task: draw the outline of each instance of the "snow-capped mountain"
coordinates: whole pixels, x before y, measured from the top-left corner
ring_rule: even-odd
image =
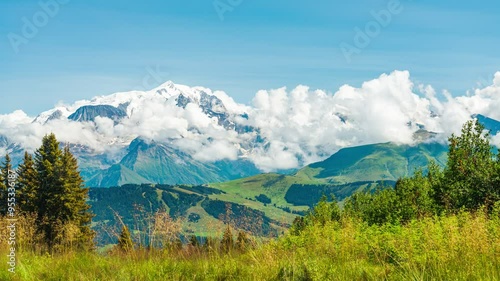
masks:
[[[499,120],[500,90],[500,73],[496,74],[493,85],[475,91],[473,95],[453,97],[448,95],[445,100],[437,98],[431,86],[415,87],[407,71],[395,71],[363,84],[358,89],[345,84],[335,94],[300,86],[289,91],[285,88],[257,92],[250,105],[238,104],[226,93],[205,88],[179,85],[169,81],[149,91],[121,92],[59,105],[34,117],[29,116],[20,110],[0,117],[0,154],[15,153],[22,155],[23,150],[33,151],[38,148],[44,135],[53,132],[62,143],[69,144],[80,161],[80,166],[86,179],[100,182],[104,174],[113,174],[116,184],[127,178],[152,181],[159,181],[151,175],[166,166],[173,170],[162,174],[170,176],[170,183],[177,182],[174,169],[187,171],[192,163],[203,175],[189,182],[199,183],[207,181],[228,179],[235,176],[252,174],[259,170],[264,172],[295,169],[327,158],[341,148],[358,145],[389,142],[412,145],[433,140],[444,142],[450,134],[459,132],[462,124],[476,114]],[[145,143],[146,150],[131,158],[132,144],[140,140]],[[166,161],[149,166],[151,173],[127,161],[123,162],[126,157],[146,166],[160,158]],[[232,175],[222,172],[237,166],[242,169]],[[500,143],[500,135],[491,138],[496,144]],[[214,177],[214,173],[225,174],[222,178]],[[221,169],[217,163],[224,163]]]
[[[190,87],[182,85],[177,85],[170,81],[152,90],[144,92],[139,91],[123,92],[105,96],[96,97],[90,100],[84,100],[76,102],[72,105],[60,106],[42,113],[35,118],[32,122],[42,125],[52,122],[71,120],[79,122],[91,122],[97,131],[104,130],[103,126],[109,125],[107,119],[112,120],[119,131],[112,136],[107,137],[105,132],[99,136],[99,142],[107,144],[123,143],[129,143],[137,137],[149,138],[160,141],[166,141],[170,139],[183,138],[190,134],[201,135],[200,130],[206,129],[215,130],[233,131],[237,134],[254,132],[254,128],[248,125],[248,107],[237,103],[223,92],[213,92],[209,89],[201,87]],[[150,129],[148,134],[137,133],[138,128],[131,128],[147,124],[152,125],[153,121],[158,126],[164,125],[178,131],[177,135],[160,139],[153,135],[162,129],[155,131]],[[171,119],[169,120],[152,120],[160,116]],[[155,116],[148,110],[155,107]],[[246,154],[242,149],[239,153]],[[187,124],[181,124],[187,119]],[[210,142],[210,136],[206,138]]]
[[[108,114],[115,115],[117,110],[125,112],[129,117],[133,115],[135,111],[140,110],[142,105],[147,102],[151,102],[164,104],[172,100],[178,106],[184,108],[189,104],[196,104],[205,111],[214,115],[219,114],[245,114],[247,107],[236,103],[223,92],[213,92],[209,89],[201,87],[195,87],[191,88],[183,85],[177,85],[170,81],[152,90],[143,92],[139,91],[121,92],[109,95],[95,97],[90,100],[84,100],[78,101],[69,106],[60,106],[42,113],[37,116],[34,121],[42,124],[55,119],[69,118],[76,121],[93,121],[91,120],[75,120],[76,117],[69,117],[85,109],[107,106],[103,111],[115,111]]]
[[[233,179],[238,177],[254,175],[259,172],[255,165],[243,156],[250,153],[237,144],[231,144],[223,139],[225,135],[249,134],[246,139],[252,139],[256,135],[252,127],[244,124],[247,119],[246,106],[238,104],[222,92],[213,92],[209,89],[198,87],[193,88],[168,82],[148,92],[135,91],[119,93],[76,102],[72,105],[60,106],[42,113],[33,119],[31,124],[50,128],[54,126],[74,126],[82,128],[89,136],[73,141],[62,138],[62,144],[70,144],[71,150],[79,160],[82,174],[89,185],[102,186],[118,185],[128,182],[138,183],[142,181],[162,183],[190,183],[194,184]],[[6,152],[12,152],[13,143],[9,142],[8,137],[2,136],[0,146],[5,148]],[[156,127],[141,133],[141,127],[149,124]],[[229,146],[230,152],[213,157],[219,150],[227,150]],[[94,137],[93,142],[89,142],[84,139]],[[204,151],[203,146],[208,147],[212,151]],[[219,140],[211,134],[220,135]],[[164,136],[154,136],[163,132]]]

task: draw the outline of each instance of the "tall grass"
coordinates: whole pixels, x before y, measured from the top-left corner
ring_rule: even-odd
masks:
[[[500,280],[500,218],[489,219],[482,213],[471,214],[463,212],[455,215],[428,218],[412,221],[405,225],[370,225],[347,217],[339,222],[329,222],[322,226],[317,225],[305,228],[298,236],[287,235],[244,251],[234,249],[226,253],[216,244],[210,249],[185,246],[181,249],[151,250],[137,250],[130,253],[116,252],[104,254],[75,252],[68,251],[60,254],[44,255],[27,250],[20,250],[18,254],[18,264],[14,275],[7,271],[7,266],[3,261],[0,272],[0,280]],[[0,256],[5,257],[7,249],[3,247]]]

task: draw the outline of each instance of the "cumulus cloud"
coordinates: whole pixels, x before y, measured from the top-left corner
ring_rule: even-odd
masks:
[[[227,159],[232,160],[236,160],[238,156],[238,151],[235,145],[226,140],[216,140],[204,145],[203,145],[194,153],[193,157],[198,160],[206,162]]]
[[[492,145],[493,143],[496,147],[500,147],[500,133],[499,133],[494,136],[492,136]]]
[[[289,169],[296,168],[299,164],[297,156],[294,152],[297,151],[291,151],[283,142],[277,141],[272,141],[264,148],[258,147],[250,157],[250,158],[255,164],[258,167],[264,171],[267,172],[280,169]]]
[[[260,129],[263,137],[271,142],[270,149],[263,152],[262,149],[257,150],[257,155],[274,154],[264,160],[266,168],[274,166],[281,168],[287,165],[277,152],[278,148],[282,150],[288,163],[298,163],[290,160],[290,156],[308,163],[329,155],[340,148],[351,145],[392,141],[403,144],[411,144],[413,140],[413,133],[418,129],[418,125],[435,125],[432,119],[429,100],[414,93],[413,84],[410,80],[408,72],[395,72],[389,75],[382,75],[377,79],[366,82],[359,88],[355,88],[348,85],[342,86],[334,95],[321,90],[311,91],[307,86],[299,86],[288,93],[285,88],[268,91],[259,91],[252,102],[254,106],[249,115],[251,124]]]
[[[55,133],[62,142],[73,143],[80,144],[95,148],[102,148],[100,141],[100,137],[94,130],[94,126],[88,123],[81,123],[68,120],[51,120],[44,124],[33,122],[33,118],[29,117],[22,111],[15,111],[14,113],[0,116],[0,135],[4,136],[12,143],[19,144],[29,151],[32,151],[40,146],[43,136],[50,133]]]
[[[452,133],[458,133],[463,123],[474,114],[482,114],[500,121],[500,72],[496,73],[490,86],[474,90],[463,95],[453,95],[447,91],[437,92],[431,85],[414,85],[408,71],[394,71],[362,84],[360,88],[344,85],[335,92],[311,89],[302,85],[290,90],[284,88],[257,91],[250,106],[238,104],[226,93],[198,87],[193,88],[169,83],[151,91],[119,93],[76,102],[71,105],[59,104],[56,109],[44,113],[35,119],[20,111],[0,116],[0,135],[7,137],[10,142],[19,144],[31,151],[39,146],[44,135],[51,132],[55,133],[60,141],[85,145],[100,153],[119,155],[117,147],[124,146],[137,137],[167,143],[192,155],[194,159],[207,162],[225,159],[234,160],[241,156],[247,157],[264,171],[295,168],[327,157],[343,147],[380,142],[395,142],[401,144],[414,144],[413,134],[420,128],[439,133],[443,140]],[[118,107],[125,104],[128,116],[118,122],[105,117],[98,117],[92,122],[74,122],[66,118],[82,105],[106,104]],[[215,111],[225,113],[229,117],[224,127],[213,114],[209,115],[200,103],[203,95],[215,96],[222,103],[213,105]],[[176,98],[179,93],[193,101],[184,107],[177,106]],[[240,125],[255,129],[238,133],[230,128]],[[62,116],[45,122],[58,109]],[[494,136],[493,142],[500,145],[500,136]],[[0,152],[5,152],[6,147],[1,147]]]

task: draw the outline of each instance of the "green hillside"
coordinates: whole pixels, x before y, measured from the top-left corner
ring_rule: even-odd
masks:
[[[427,166],[431,160],[442,166],[446,163],[446,159],[447,147],[438,143],[423,143],[415,146],[403,145],[397,145],[393,143],[383,143],[342,149],[324,161],[312,164],[298,172],[299,175],[303,173],[328,183],[341,184],[363,181],[395,181],[401,177],[412,175],[416,170]]]
[[[292,210],[299,210],[293,206],[313,206],[323,194],[333,194],[341,200],[360,190],[373,188],[379,184],[393,185],[401,177],[412,175],[416,170],[427,166],[432,160],[442,167],[446,162],[447,146],[438,143],[420,144],[415,146],[399,145],[392,143],[383,143],[342,149],[324,161],[312,164],[291,175],[265,174],[223,183],[218,183],[209,185],[224,191],[228,194],[233,194],[245,198],[254,198],[262,193],[278,205],[292,208]]]
[[[120,164],[115,164],[108,169],[103,173],[98,174],[88,181],[86,185],[93,186],[118,186],[126,184],[135,184],[150,183],[150,181],[141,176],[135,172]]]
[[[263,235],[279,230],[280,226],[290,224],[297,215],[301,215],[318,202],[321,196],[334,194],[340,201],[358,191],[375,189],[379,185],[393,186],[400,177],[412,175],[417,169],[427,166],[431,160],[442,166],[446,161],[447,146],[439,144],[420,144],[416,146],[401,146],[391,143],[384,143],[342,149],[324,161],[312,164],[290,175],[284,175],[273,173],[259,175],[227,182],[193,186],[156,184],[138,184],[160,179],[141,177],[138,172],[143,164],[160,165],[160,163],[137,160],[145,156],[139,149],[134,160],[133,170],[123,165],[116,165],[108,170],[109,178],[98,178],[98,182],[111,185],[115,183],[137,183],[111,188],[92,188],[90,193],[92,210],[96,215],[94,222],[107,222],[116,224],[116,214],[122,216],[125,223],[132,226],[137,222],[138,206],[150,213],[160,209],[166,209],[173,218],[184,218],[183,232],[202,236],[206,236],[222,229],[226,211],[231,210],[231,220],[240,223],[244,220],[247,224],[240,227],[260,227]],[[147,148],[144,153],[149,154],[164,147]],[[255,218],[262,218],[261,223],[255,223]],[[212,225],[211,229],[207,230],[207,225]]]
[[[132,229],[143,230],[150,215],[159,210],[165,210],[173,219],[183,219],[183,233],[206,237],[217,234],[223,230],[224,224],[228,220],[237,227],[264,236],[275,235],[284,227],[289,226],[297,214],[293,214],[290,210],[281,209],[277,206],[260,202],[256,199],[244,198],[235,194],[228,194],[224,191],[206,186],[167,185],[139,184],[128,184],[120,187],[102,188],[91,188],[89,194],[92,213],[96,215],[93,220],[95,224],[94,228],[98,233],[98,243],[103,244],[112,243],[116,237],[110,237],[108,232],[100,232],[101,229],[119,228],[121,224],[120,220]]]

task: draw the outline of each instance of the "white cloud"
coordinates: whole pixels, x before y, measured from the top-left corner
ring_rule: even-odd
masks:
[[[272,141],[267,149],[257,148],[254,152],[249,158],[254,162],[256,166],[263,170],[263,171],[268,172],[279,169],[287,169],[296,168],[299,164],[298,160],[294,153],[288,150],[285,144],[281,142]]]
[[[135,91],[99,97],[89,100],[78,101],[71,105],[58,104],[58,109],[63,113],[61,118],[44,123],[19,111],[0,116],[0,134],[30,150],[37,149],[44,135],[51,132],[55,133],[60,141],[83,144],[100,152],[117,153],[117,146],[138,137],[172,144],[201,161],[215,161],[223,159],[235,159],[243,154],[265,171],[294,168],[323,159],[343,147],[371,143],[390,142],[412,145],[414,132],[422,125],[428,130],[442,133],[444,140],[449,134],[459,132],[462,125],[473,114],[482,114],[500,121],[500,72],[496,73],[492,85],[461,96],[453,96],[445,90],[439,95],[431,85],[413,85],[408,71],[396,71],[363,83],[359,89],[345,84],[334,93],[312,89],[302,85],[290,90],[284,88],[257,91],[251,106],[239,104],[225,93],[199,87],[191,88],[170,83],[148,92]],[[232,122],[257,128],[263,141],[255,142],[257,132],[240,134],[219,125],[216,119],[208,117],[197,104],[191,103],[184,108],[178,107],[175,98],[180,92],[198,102],[203,92],[219,97],[230,116]],[[73,122],[66,118],[82,105],[107,104],[117,106],[128,102],[127,116],[118,123],[108,118],[97,117],[94,122]],[[50,111],[41,115],[44,120],[54,111]],[[499,145],[500,140],[497,136],[492,139]],[[241,117],[246,112],[248,119]]]
[[[228,141],[224,140],[216,140],[206,145],[202,145],[197,152],[194,153],[193,157],[198,160],[206,162],[210,162],[224,159],[235,160],[238,158],[238,151],[234,144],[232,144]]]
[[[493,144],[497,147],[500,147],[500,133],[498,133],[494,136],[492,136],[492,142],[491,140],[492,144]]]

